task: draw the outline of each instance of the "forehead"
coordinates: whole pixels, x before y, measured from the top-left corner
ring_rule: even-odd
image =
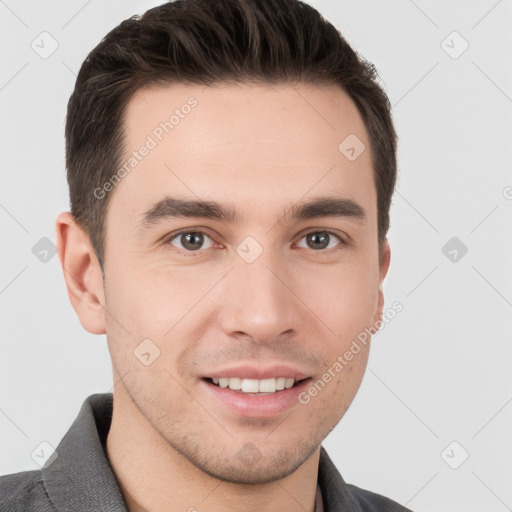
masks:
[[[153,201],[167,194],[221,201],[227,197],[245,207],[256,207],[264,202],[270,209],[272,202],[295,202],[308,194],[337,194],[341,196],[359,196],[370,213],[376,200],[368,137],[363,121],[353,101],[338,86],[274,85],[247,84],[206,86],[174,84],[165,87],[153,86],[139,90],[128,103],[124,116],[126,176],[115,189],[116,202],[133,211],[143,211]],[[353,148],[360,155],[354,160],[353,153],[345,154]]]

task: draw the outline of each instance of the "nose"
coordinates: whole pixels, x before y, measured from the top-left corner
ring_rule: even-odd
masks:
[[[292,274],[282,261],[278,261],[277,257],[269,250],[262,253],[256,261],[249,263],[240,258],[235,259],[234,267],[225,280],[222,287],[223,305],[219,313],[221,326],[225,334],[232,337],[245,335],[260,343],[270,343],[285,335],[289,335],[299,330],[305,314],[302,304],[293,291],[294,286]]]

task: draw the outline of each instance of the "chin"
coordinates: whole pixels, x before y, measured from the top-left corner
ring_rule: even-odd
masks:
[[[226,482],[244,485],[260,485],[283,479],[294,472],[313,454],[320,444],[310,442],[301,442],[289,448],[276,450],[272,448],[260,451],[254,444],[248,441],[242,448],[229,455],[229,450],[209,449],[203,448],[193,453],[188,453],[187,447],[182,445],[179,452],[201,471],[216,479]]]

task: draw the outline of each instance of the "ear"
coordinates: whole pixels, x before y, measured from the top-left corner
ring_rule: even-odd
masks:
[[[70,301],[83,327],[92,334],[105,334],[104,293],[102,272],[88,235],[76,222],[70,212],[63,212],[58,217],[56,223],[56,234],[58,253],[61,264]]]
[[[383,282],[387,274],[389,267],[391,254],[389,242],[385,238],[382,249],[379,264],[379,274],[378,297],[378,305],[375,318],[375,323],[380,320],[381,320],[383,311],[384,303]]]

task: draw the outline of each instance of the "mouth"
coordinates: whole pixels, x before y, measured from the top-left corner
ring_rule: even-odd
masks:
[[[206,397],[218,405],[218,414],[225,414],[236,421],[242,418],[275,419],[287,413],[300,404],[298,396],[309,386],[313,378],[311,372],[285,363],[276,362],[272,364],[254,366],[254,363],[239,364],[217,369],[205,374],[200,378],[201,388],[204,392]]]
[[[263,396],[274,395],[280,392],[285,391],[298,386],[312,378],[310,377],[299,379],[284,377],[276,377],[261,379],[257,379],[233,377],[223,377],[219,378],[213,377],[205,377],[205,381],[221,389],[227,389],[242,394],[256,396]]]

